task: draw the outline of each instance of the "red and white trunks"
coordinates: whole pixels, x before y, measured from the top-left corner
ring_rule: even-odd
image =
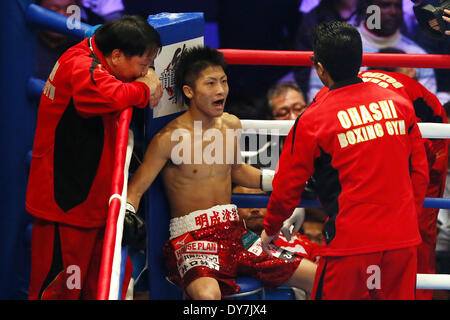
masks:
[[[170,240],[164,245],[164,253],[169,273],[169,279],[185,290],[188,285],[194,280],[201,277],[212,277],[218,280],[221,289],[222,297],[239,291],[240,289],[235,280],[237,275],[250,276],[259,279],[266,288],[274,288],[286,282],[297,268],[303,258],[280,248],[274,255],[279,258],[271,258],[262,250],[260,237],[245,228],[244,222],[239,221],[236,205],[219,205],[209,209],[196,211],[182,217],[172,219],[170,223]]]

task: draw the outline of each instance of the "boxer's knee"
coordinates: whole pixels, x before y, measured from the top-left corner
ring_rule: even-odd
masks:
[[[309,297],[311,294],[317,269],[317,265],[311,261],[307,259],[302,259],[302,260],[293,274],[283,285],[292,286],[304,290]]]
[[[221,293],[218,281],[216,279],[208,277],[201,277],[191,282],[186,289],[187,292],[190,297],[195,300],[221,300]]]

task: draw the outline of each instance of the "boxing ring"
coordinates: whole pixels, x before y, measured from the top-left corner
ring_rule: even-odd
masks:
[[[123,257],[127,256],[127,248],[121,248],[121,227],[123,220],[129,164],[133,141],[129,128],[133,111],[130,107],[121,113],[116,150],[115,168],[112,178],[113,185],[109,204],[109,211],[104,244],[97,298],[101,300],[120,299],[121,282],[123,275]],[[149,283],[152,300],[176,296],[170,293],[164,294],[166,283],[160,254],[155,255],[154,251],[161,250],[161,244],[167,239],[168,225],[168,207],[160,180],[158,177],[146,195],[145,217],[154,227],[147,226],[148,236],[148,262],[151,274]],[[25,0],[17,2],[22,5],[18,9],[23,16],[23,23],[28,26],[21,32],[25,34],[30,33],[30,26],[63,33],[81,39],[92,35],[96,28],[82,23],[79,29],[67,29],[67,18],[41,8]],[[276,65],[312,65],[310,60],[311,52],[220,49],[229,64]],[[391,66],[439,68],[450,68],[450,55],[363,54],[363,66]],[[285,120],[260,121],[256,120],[242,120],[243,133],[265,130],[284,137],[293,125],[293,121]],[[184,111],[177,108],[176,112],[155,117],[155,110],[151,110],[145,115],[147,123],[145,135],[145,143],[172,119]],[[450,275],[417,274],[417,289],[441,289],[450,290]],[[450,124],[420,123],[419,127],[424,137],[431,138],[450,139]],[[267,207],[269,196],[233,194],[232,200],[239,208]],[[172,35],[166,29],[167,25],[179,22],[180,16],[170,23],[159,25],[158,17],[150,16],[148,21],[160,32],[164,46],[170,46],[180,40],[178,35]],[[25,98],[31,99],[39,97],[46,82],[29,77],[21,80]],[[450,199],[425,198],[424,207],[450,209]],[[18,154],[29,158],[33,135],[30,134],[18,143],[25,145]],[[28,124],[34,129],[35,111],[26,110]],[[299,207],[320,207],[319,202],[302,200]],[[16,220],[15,229],[23,237],[25,232],[19,228],[22,222]],[[18,190],[13,188],[12,192],[16,191],[23,196],[18,200],[24,201],[23,184]],[[8,116],[3,123],[17,121],[17,116]],[[17,212],[18,203],[8,206],[13,213]],[[157,71],[162,72],[167,65],[157,67],[155,60]],[[190,29],[182,28],[184,33],[193,33]],[[23,73],[27,76],[31,69]],[[14,170],[24,170],[20,166]],[[169,41],[168,37],[177,38]],[[14,254],[10,249],[7,254]],[[29,63],[25,67],[32,68]],[[166,214],[161,216],[161,211]],[[29,34],[25,38],[30,39]]]

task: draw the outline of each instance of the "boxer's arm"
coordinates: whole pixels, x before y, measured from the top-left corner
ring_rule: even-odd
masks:
[[[261,176],[261,170],[254,167],[250,165],[244,164],[237,165],[233,165],[231,170],[232,182],[238,185],[250,188],[260,188]]]
[[[153,182],[166,163],[170,158],[170,152],[168,147],[171,141],[167,139],[171,136],[166,132],[161,132],[154,136],[147,149],[142,163],[135,172],[128,185],[127,196],[127,202],[130,203],[137,211],[141,199],[143,195]]]
[[[232,182],[238,185],[250,188],[260,188],[260,170],[250,165],[243,163],[241,155],[240,144],[241,133],[242,127],[240,120],[235,116],[230,114],[224,113],[224,120],[226,123],[227,130],[230,129],[234,130],[233,141],[233,149],[229,151],[227,147],[227,152],[232,152],[234,159],[231,169],[231,174]]]

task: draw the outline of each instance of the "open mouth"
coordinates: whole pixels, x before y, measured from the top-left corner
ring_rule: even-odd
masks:
[[[215,106],[218,107],[222,107],[224,105],[225,99],[220,99],[213,102],[214,107]]]

